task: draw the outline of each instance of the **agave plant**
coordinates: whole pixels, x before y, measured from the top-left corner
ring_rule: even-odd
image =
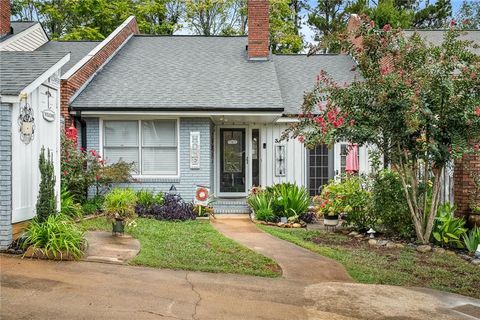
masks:
[[[476,227],[474,227],[474,228],[470,230],[470,232],[464,234],[462,238],[465,246],[467,250],[471,253],[475,252],[480,244],[480,228]]]
[[[287,183],[283,183],[275,185],[269,189],[272,194],[274,203],[273,207],[274,211],[277,215],[281,215],[286,217],[299,216],[303,214],[307,211],[310,204],[310,198],[308,192],[304,187],[300,187],[295,184]]]

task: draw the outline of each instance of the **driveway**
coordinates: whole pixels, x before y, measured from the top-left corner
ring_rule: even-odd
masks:
[[[22,259],[1,254],[1,302],[0,319],[224,319],[379,319],[473,319],[452,309],[459,306],[471,314],[478,311],[474,305],[480,306],[480,301],[459,296],[428,290],[419,290],[386,286],[373,286],[351,283],[325,282],[309,284],[284,278],[273,279],[225,274],[177,271],[89,262],[59,262]]]

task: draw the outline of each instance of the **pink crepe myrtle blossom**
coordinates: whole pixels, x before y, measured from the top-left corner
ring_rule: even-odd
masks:
[[[384,24],[383,31],[386,32],[391,31],[391,27],[390,24],[386,24],[385,26]]]
[[[297,138],[297,139],[300,143],[304,143],[305,139],[303,135],[299,135]]]
[[[480,106],[477,106],[475,110],[475,115],[479,117],[480,117]]]

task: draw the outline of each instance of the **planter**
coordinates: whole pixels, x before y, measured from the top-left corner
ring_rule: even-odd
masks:
[[[324,225],[327,226],[337,226],[339,222],[338,215],[332,216],[325,215],[324,218]]]
[[[112,224],[112,233],[115,234],[123,234],[124,232],[124,225],[123,220],[115,219],[114,223],[113,221]]]
[[[23,257],[28,258],[43,259],[47,260],[66,261],[71,261],[75,260],[71,255],[70,253],[64,252],[60,252],[56,254],[56,256],[52,254],[54,253],[49,252],[45,253],[39,248],[36,248],[32,246],[30,246],[23,255]]]
[[[475,227],[475,226],[480,228],[480,215],[478,214],[471,214],[468,219],[469,223],[471,227]]]

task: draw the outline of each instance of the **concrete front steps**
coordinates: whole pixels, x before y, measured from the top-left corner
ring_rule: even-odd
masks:
[[[246,202],[246,198],[216,198],[213,204],[214,214],[248,214],[251,212]]]

